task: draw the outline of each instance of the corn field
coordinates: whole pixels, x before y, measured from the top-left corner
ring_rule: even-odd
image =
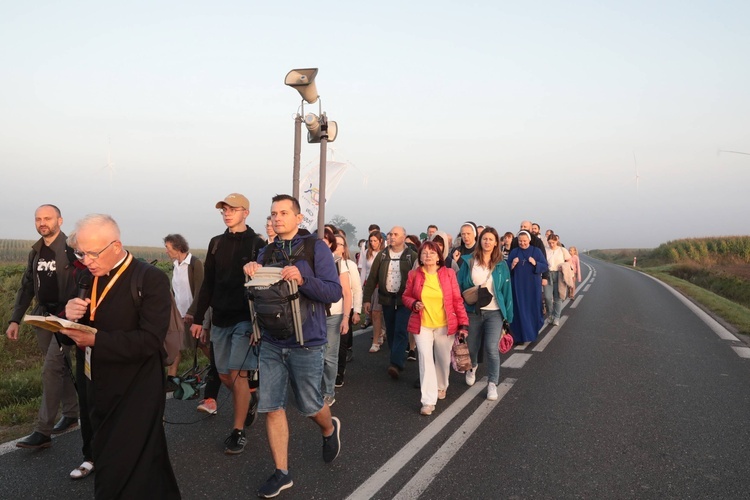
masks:
[[[727,237],[693,238],[670,241],[661,245],[652,252],[651,257],[666,263],[693,262],[706,265],[719,264],[750,264],[750,236],[731,236]]]
[[[28,256],[32,246],[37,240],[0,239],[0,263],[5,264],[26,264]],[[125,247],[132,252],[135,257],[150,262],[156,260],[162,262],[168,262],[167,256],[163,247]],[[206,250],[196,249],[191,249],[191,253],[203,261],[205,260]]]

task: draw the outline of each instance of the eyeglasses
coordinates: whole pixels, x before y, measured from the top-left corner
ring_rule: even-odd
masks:
[[[223,215],[232,214],[238,211],[245,210],[243,207],[224,207],[218,210]]]
[[[77,259],[82,261],[88,256],[91,260],[95,260],[99,258],[101,254],[113,244],[118,240],[114,240],[111,242],[101,250],[97,252],[83,252],[79,250],[74,250],[74,254]]]

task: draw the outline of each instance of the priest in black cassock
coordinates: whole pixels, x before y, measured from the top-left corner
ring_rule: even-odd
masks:
[[[162,422],[165,404],[163,361],[162,348],[169,322],[171,301],[168,277],[160,269],[135,259],[123,248],[117,223],[108,215],[92,214],[78,222],[69,242],[91,274],[90,298],[70,300],[66,307],[66,317],[96,327],[97,333],[91,334],[72,329],[60,330],[86,351],[85,380],[88,388],[89,412],[93,429],[92,450],[95,469],[95,498],[100,499],[127,499],[144,498],[179,499],[180,493],[169,459],[165,434]],[[140,266],[148,266],[143,275],[142,298],[140,306],[135,303],[131,287]]]

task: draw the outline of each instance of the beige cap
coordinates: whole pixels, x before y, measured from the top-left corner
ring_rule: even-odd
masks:
[[[223,205],[227,205],[233,208],[241,207],[249,211],[249,201],[244,195],[237,193],[233,193],[228,195],[225,199],[216,203],[216,208],[222,208]]]

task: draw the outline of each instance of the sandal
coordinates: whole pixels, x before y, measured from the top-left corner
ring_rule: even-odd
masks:
[[[94,464],[89,461],[84,461],[79,467],[70,472],[70,478],[74,480],[82,479],[86,477],[93,472],[94,468]]]
[[[379,351],[381,346],[380,345],[380,344],[373,343],[370,348],[369,351],[371,353],[375,353]]]

